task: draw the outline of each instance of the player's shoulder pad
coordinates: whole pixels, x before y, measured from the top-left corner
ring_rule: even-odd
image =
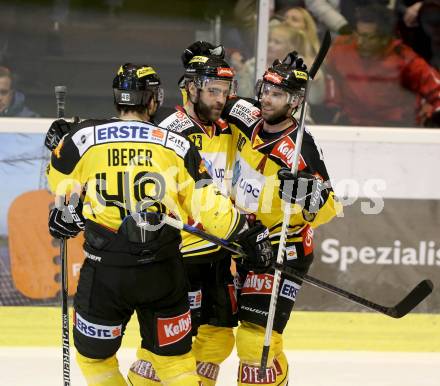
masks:
[[[250,127],[255,123],[261,118],[261,112],[257,101],[250,98],[240,98],[231,98],[227,103],[223,111],[222,118],[226,119],[229,122]]]
[[[194,124],[185,112],[178,110],[163,120],[157,125],[160,127],[165,128],[172,131],[178,132],[182,132],[194,126]]]

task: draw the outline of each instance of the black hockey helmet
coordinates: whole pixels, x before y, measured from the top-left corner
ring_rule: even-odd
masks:
[[[221,56],[215,55],[206,56],[202,55],[198,55],[193,57],[188,63],[185,68],[184,78],[184,82],[194,82],[198,89],[202,89],[205,85],[206,81],[211,80],[225,80],[231,82],[231,93],[235,93],[234,72],[232,68]]]
[[[287,91],[292,97],[300,97],[304,96],[308,75],[307,67],[304,63],[303,59],[299,57],[296,51],[289,53],[283,61],[276,60],[271,67],[267,69],[262,78],[257,82],[256,89],[256,95],[258,99],[261,97],[261,92],[263,84],[269,84]]]
[[[146,65],[138,65],[130,63],[126,63],[120,67],[113,81],[114,102],[118,105],[137,106],[147,106],[152,96],[155,99],[159,106],[163,103],[163,95],[164,95],[160,79],[153,67]]]

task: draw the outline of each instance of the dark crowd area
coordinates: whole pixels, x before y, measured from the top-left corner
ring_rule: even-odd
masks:
[[[235,68],[239,95],[253,97],[258,10],[258,2],[254,0],[225,0],[221,2],[209,0],[174,1],[94,0],[23,0],[11,2],[0,0],[0,117],[53,117],[55,113],[54,85],[66,85],[68,90],[66,111],[68,116],[103,118],[113,116],[111,81],[120,65],[127,62],[153,65],[159,72],[165,91],[164,115],[182,100],[177,84],[183,72],[180,56],[183,50],[195,40],[205,40],[225,45],[228,62]],[[308,123],[362,126],[440,127],[440,0],[413,1],[393,0],[343,0],[335,1],[313,0],[271,0],[270,6],[269,36],[267,58],[268,67],[275,59],[282,59],[289,51],[296,50],[310,67],[319,48],[320,39],[327,28],[333,33],[332,47],[311,89]]]

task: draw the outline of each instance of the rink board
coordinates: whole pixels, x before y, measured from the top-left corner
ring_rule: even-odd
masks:
[[[335,312],[305,312],[299,311],[293,313],[284,334],[284,345],[286,350],[341,350],[374,351],[429,352],[440,352],[440,315],[430,314],[410,314],[401,319],[393,319],[380,314],[370,313]],[[59,346],[61,339],[61,309],[56,307],[0,307],[0,346]],[[137,331],[137,319],[133,317],[128,326],[123,342],[123,347],[136,347],[141,341]]]

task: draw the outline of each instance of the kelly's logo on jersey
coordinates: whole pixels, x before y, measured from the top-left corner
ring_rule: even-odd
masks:
[[[157,324],[158,342],[160,347],[175,343],[181,340],[190,333],[192,327],[191,324],[191,317],[189,309],[186,313],[180,315],[175,317],[165,318],[157,318]]]
[[[295,144],[290,137],[285,137],[276,144],[271,152],[271,155],[276,157],[280,159],[289,167],[291,167],[293,163],[293,158],[295,150]],[[299,163],[299,170],[302,170],[307,166],[302,156],[300,154]]]
[[[273,280],[274,276],[269,274],[259,274],[249,273],[246,278],[241,293],[242,295],[251,294],[260,294],[262,295],[271,294],[272,290]]]

